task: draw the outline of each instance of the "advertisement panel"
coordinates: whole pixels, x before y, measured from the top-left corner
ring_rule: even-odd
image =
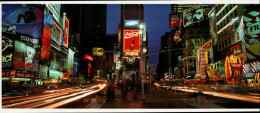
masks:
[[[4,23],[2,23],[2,32],[4,32],[10,34],[16,34],[16,26]]]
[[[49,78],[56,79],[62,79],[63,73],[59,71],[51,70],[49,70]]]
[[[78,76],[78,68],[79,62],[78,58],[74,58],[73,71],[73,75],[74,77]]]
[[[91,61],[93,61],[93,57],[87,54],[85,54],[84,59]]]
[[[54,46],[60,48],[61,43],[61,39],[62,33],[63,33],[61,28],[59,27],[55,21],[52,21],[53,23],[51,36],[52,42],[55,42],[51,44],[54,44]]]
[[[175,14],[171,14],[169,15],[170,19],[169,18],[170,22],[170,27],[177,27],[181,26],[181,21],[182,23],[181,19],[182,21],[181,17],[181,13],[177,13]]]
[[[183,26],[185,27],[196,22],[202,21],[203,19],[203,7],[202,5],[199,5],[195,6],[191,8],[187,9],[183,11]]]
[[[2,69],[9,68],[13,67],[12,66],[13,56],[13,51],[14,41],[11,39],[7,38],[4,36],[3,35],[2,42]]]
[[[48,71],[48,66],[42,65],[40,65],[39,76],[39,78],[43,79],[47,79]]]
[[[212,37],[213,45],[216,45],[217,43],[217,38],[216,23],[217,20],[216,19],[215,7],[214,9],[213,7],[212,12],[210,12],[208,16],[209,18],[209,23],[210,33]]]
[[[249,12],[249,13],[243,15],[243,21],[245,37],[244,40],[246,48],[247,58],[250,59],[260,59],[260,37],[259,39],[260,33],[260,20],[259,22],[260,9],[257,9],[257,10]]]
[[[139,27],[139,20],[125,20],[125,25],[124,23],[125,27]]]
[[[46,63],[49,62],[50,58],[50,54],[51,46],[50,47],[51,42],[52,26],[52,16],[51,12],[47,9],[45,9],[44,14],[44,24],[42,37],[42,41],[41,56],[41,61],[42,63]]]
[[[124,37],[123,44],[123,52],[133,52],[137,53],[140,52],[140,37],[139,30],[124,30],[123,37]],[[135,53],[134,55],[136,55]]]
[[[46,7],[52,12],[53,16],[54,19],[58,22],[59,22],[60,16],[60,14],[61,4],[46,4]]]
[[[34,69],[33,68],[33,64],[36,57],[36,50],[32,47],[28,46],[25,44],[19,41],[15,41],[14,55],[13,62],[13,67],[17,69],[30,70]]]
[[[73,75],[73,71],[74,57],[74,53],[76,53],[69,48],[68,61],[68,71],[69,75]]]
[[[172,40],[177,41],[181,41],[180,34],[181,36],[181,30],[176,30],[174,35],[174,39]]]
[[[64,58],[64,56],[53,50],[51,50],[50,67],[49,68],[53,70],[62,71],[63,71],[63,67],[65,62],[66,62],[66,58]]]
[[[206,40],[203,38],[198,38],[196,39],[192,39],[186,40],[186,47],[188,50],[188,56],[196,56],[197,54],[197,48],[198,50],[199,46],[202,46],[205,42]]]
[[[69,80],[69,74],[67,73],[63,73],[63,75],[62,79],[65,80]]]
[[[104,50],[104,48],[93,48],[93,56],[103,56]]]
[[[3,4],[2,7],[2,16],[3,30],[4,32],[8,32],[13,34],[16,32],[26,35],[36,38],[41,38],[42,31],[43,15],[43,10],[40,9],[33,6],[34,5],[20,4]]]
[[[67,17],[65,15],[65,22],[64,35],[64,46],[67,47],[68,47],[68,43],[69,33],[69,21]]]

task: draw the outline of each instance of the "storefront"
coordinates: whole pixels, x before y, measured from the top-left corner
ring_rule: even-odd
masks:
[[[214,60],[213,59],[213,55],[212,40],[209,40],[197,49],[196,68],[196,77],[194,78],[201,80],[208,81],[212,79],[210,78],[216,76],[217,72],[217,65],[213,64]]]
[[[209,69],[208,69],[207,73],[210,79],[210,83],[213,84],[224,84],[226,81],[225,73],[224,68],[224,61],[217,61],[219,62],[212,63],[209,65]]]
[[[249,86],[258,86],[259,88],[260,84],[260,61],[254,61],[256,62],[248,63],[243,65],[243,72],[246,84]]]
[[[242,59],[240,54],[235,55],[235,54],[230,55],[232,56],[227,56],[225,62],[225,72],[228,85],[229,84],[236,84],[241,83],[243,79],[242,72],[242,60],[244,59]]]

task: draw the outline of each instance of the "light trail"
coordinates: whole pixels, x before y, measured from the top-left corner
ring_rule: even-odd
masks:
[[[46,97],[51,96],[53,96],[54,94],[54,96],[58,94],[62,94],[59,92],[58,93],[48,94],[37,96],[23,98],[15,99],[16,100],[3,101],[2,105],[3,104],[6,104],[16,102],[29,100],[34,99],[45,97],[48,96]],[[74,91],[69,90],[65,92],[62,93],[69,93]]]
[[[97,84],[99,85],[94,85],[94,86],[83,89],[78,89],[68,88],[60,90],[54,90],[56,91],[60,91],[56,93],[42,95],[38,96],[24,98],[7,101],[4,101],[5,105],[7,103],[12,103],[14,104],[2,106],[2,108],[11,108],[9,107],[16,108],[32,108],[48,104],[50,104],[61,99],[69,98],[71,99],[68,99],[64,102],[58,102],[60,107],[60,105],[62,105],[66,104],[70,102],[74,101],[89,95],[97,92],[103,89],[107,85],[103,84]],[[57,106],[58,104],[54,104],[54,106]],[[95,90],[94,88],[100,88]],[[19,103],[15,103],[12,102],[17,102]],[[71,94],[68,93],[72,93],[73,94]],[[51,92],[50,90],[49,92]],[[63,96],[64,95],[66,96]],[[71,97],[73,98],[70,98]],[[23,102],[20,102],[21,101]]]
[[[77,96],[73,98],[68,99],[54,104],[44,107],[42,108],[56,108],[60,106],[64,105],[71,102],[75,101],[84,97],[92,94],[100,91],[106,87],[106,85],[104,84],[102,85],[98,85],[100,86],[100,90],[99,88],[98,90],[83,94],[84,95]]]
[[[92,90],[86,90],[88,91],[84,91],[76,93],[75,93],[65,96],[63,96],[55,98],[42,101],[30,104],[29,105],[19,106],[19,108],[33,108],[44,105],[49,104],[55,101],[60,99],[67,98],[78,95],[84,93],[91,91]]]
[[[245,101],[250,102],[256,103],[260,103],[260,97],[252,96],[247,95],[247,96],[240,95],[234,94],[229,94],[216,92],[206,91],[201,91],[201,92],[205,94],[214,96],[227,98],[232,99]],[[194,93],[195,92],[200,92],[197,90],[196,89],[196,88],[191,89],[187,89],[187,87],[172,87],[172,89],[177,90],[188,92]],[[169,88],[172,86],[161,86],[165,88]],[[158,84],[154,84],[159,87],[160,85]]]
[[[21,102],[8,105],[2,106],[2,108],[6,108],[10,107],[19,106],[20,105],[29,103],[42,100],[55,97],[63,95],[68,94],[68,92],[62,92],[64,93],[59,93],[55,94],[57,93],[53,94],[50,94],[50,96],[48,95],[44,95],[47,97],[34,99],[32,100],[28,100],[26,99],[28,101],[25,101]]]

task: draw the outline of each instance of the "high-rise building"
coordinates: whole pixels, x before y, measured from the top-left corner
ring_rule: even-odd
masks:
[[[145,70],[145,66],[147,63],[147,57],[144,57],[144,59],[143,66],[140,66],[141,52],[141,48],[143,48],[143,55],[147,55],[148,51],[148,46],[147,33],[145,29],[144,14],[144,8],[142,4],[122,4],[121,7],[121,22],[119,25],[119,43],[121,50],[122,54],[123,53],[121,57],[126,74],[123,74],[123,79],[131,79],[132,77],[130,76],[134,75],[135,76],[139,75],[140,67],[143,67],[143,70]],[[140,25],[144,26],[141,31]],[[143,40],[140,39],[142,38]]]
[[[93,60],[90,65],[92,65],[91,73],[89,73],[92,76],[96,75],[100,75],[100,77],[104,76],[103,79],[105,76],[105,69],[104,56],[102,56],[106,54],[104,54],[101,56],[97,56],[93,55],[93,48],[104,48],[104,40],[106,37],[106,14],[107,8],[106,4],[84,4],[82,7],[82,16],[81,35],[80,41],[81,49],[81,58],[84,58],[85,53],[94,57]],[[89,63],[88,61],[81,63],[81,69],[83,72],[85,76],[86,74],[87,76],[88,72],[84,71],[88,69]]]

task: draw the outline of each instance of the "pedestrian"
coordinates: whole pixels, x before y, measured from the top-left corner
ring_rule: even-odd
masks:
[[[109,82],[107,89],[107,101],[110,101],[111,97],[111,88],[112,84],[110,83]]]
[[[115,93],[116,89],[114,81],[113,81],[111,85],[111,98],[113,102],[115,99]]]

